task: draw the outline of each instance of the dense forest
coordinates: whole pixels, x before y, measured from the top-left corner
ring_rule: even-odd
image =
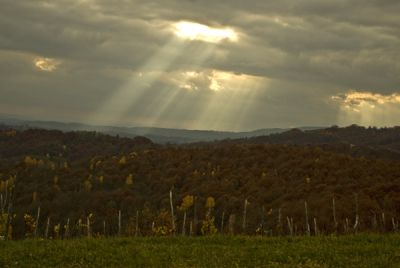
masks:
[[[181,145],[159,145],[144,137],[128,138],[114,137],[94,132],[67,132],[33,129],[21,131],[3,127],[0,133],[0,177],[1,209],[0,232],[16,239],[35,235],[53,237],[84,235],[165,235],[175,233],[183,233],[195,235],[216,233],[277,234],[301,234],[340,233],[371,231],[387,232],[397,231],[400,214],[400,160],[399,156],[400,128],[384,129],[368,129],[355,126],[344,128],[333,128],[303,132],[298,130],[256,138]]]
[[[242,139],[226,140],[225,142],[258,144],[262,143],[275,144],[287,144],[310,145],[324,145],[327,149],[330,148],[355,155],[360,156],[375,156],[387,158],[395,158],[400,159],[400,127],[384,128],[369,127],[367,128],[356,125],[352,125],[347,127],[341,128],[334,126],[329,128],[304,131],[298,129],[294,129],[281,133]]]

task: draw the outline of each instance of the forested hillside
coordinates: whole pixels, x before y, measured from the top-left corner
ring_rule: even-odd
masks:
[[[174,146],[156,145],[146,138],[138,137],[134,139],[113,137],[93,132],[68,132],[37,130],[28,130],[20,132],[5,128],[0,134],[0,173],[2,200],[2,214],[12,213],[12,237],[19,238],[32,234],[39,206],[38,232],[56,236],[65,231],[67,221],[70,234],[80,235],[85,222],[90,222],[93,233],[116,234],[120,232],[139,235],[173,233],[169,192],[173,193],[173,206],[176,215],[175,232],[182,232],[184,213],[186,233],[198,234],[215,231],[203,225],[208,224],[225,233],[266,233],[281,234],[310,232],[310,227],[315,228],[314,232],[349,232],[370,230],[383,231],[397,230],[400,213],[400,162],[395,158],[382,157],[367,150],[365,157],[361,146],[356,156],[348,152],[347,145],[331,143],[328,147],[309,144],[266,144],[280,136],[273,136],[238,142],[232,141]],[[121,227],[118,227],[118,215],[121,210]]]
[[[267,136],[261,136],[252,138],[233,140],[236,143],[250,143],[291,144],[342,144],[346,144],[352,147],[357,146],[363,147],[363,149],[386,151],[387,154],[400,154],[400,127],[382,128],[371,127],[367,128],[355,125],[352,125],[347,127],[341,128],[334,126],[329,128],[304,131],[297,129],[293,129],[284,133],[274,134]]]

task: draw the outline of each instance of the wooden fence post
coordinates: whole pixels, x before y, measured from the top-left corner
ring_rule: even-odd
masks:
[[[334,231],[336,235],[337,232],[338,224],[336,216],[336,210],[335,197],[333,197],[332,200],[332,209],[333,215]]]
[[[86,222],[87,228],[87,237],[90,238],[91,238],[91,229],[90,222],[90,218],[91,217],[87,216],[86,220],[87,224]]]
[[[220,233],[223,234],[224,232],[224,223],[225,211],[222,212],[221,222],[220,229]]]
[[[246,224],[247,208],[248,203],[247,199],[245,199],[244,204],[243,216],[242,229],[243,233],[247,232],[246,231]]]
[[[311,230],[310,232],[310,227],[308,215],[308,208],[307,201],[305,201],[305,209],[306,225],[306,231],[308,236],[310,236]]]
[[[121,236],[121,229],[122,219],[121,210],[119,210],[118,213],[118,236]]]
[[[40,215],[40,207],[39,205],[37,212],[36,220],[35,225],[35,230],[34,237],[37,238],[38,236],[39,219]]]
[[[184,214],[182,226],[182,236],[185,236],[186,232],[186,211],[185,209]]]
[[[50,221],[50,217],[48,217],[47,220],[45,232],[45,237],[47,240],[49,232]]]
[[[228,225],[229,233],[230,235],[234,235],[235,232],[235,228],[236,216],[233,214],[232,213],[229,217]]]
[[[359,232],[358,231],[359,221],[359,214],[358,210],[359,210],[358,198],[358,194],[356,192],[355,195],[355,222],[353,228],[355,233]]]
[[[136,215],[135,230],[135,236],[136,238],[139,234],[139,210],[136,211]]]
[[[170,202],[171,216],[171,223],[173,231],[173,233],[174,235],[176,230],[175,225],[175,219],[174,210],[173,201],[173,197],[172,188],[169,193]]]
[[[292,217],[291,219],[287,216],[288,229],[289,229],[290,236],[293,236],[293,221]]]

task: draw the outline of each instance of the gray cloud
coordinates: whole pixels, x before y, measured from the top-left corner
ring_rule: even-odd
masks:
[[[380,0],[328,1],[312,0],[284,1],[192,0],[150,1],[64,0],[55,1],[1,0],[0,7],[0,113],[56,120],[87,121],[95,118],[100,123],[155,125],[177,127],[227,129],[239,130],[266,127],[306,125],[330,125],[349,121],[343,120],[343,108],[349,99],[339,97],[332,101],[332,96],[348,96],[349,92],[366,92],[388,96],[399,92],[400,75],[400,5],[398,1]],[[179,40],[173,33],[173,23],[184,20],[221,28],[230,27],[238,31],[239,41],[214,44],[198,41]],[[51,71],[40,70],[34,63],[39,57],[61,62]],[[370,115],[361,121],[349,114],[354,123],[381,125],[373,111],[367,111]],[[225,88],[218,91],[209,90],[216,82]],[[385,124],[399,124],[387,114]],[[188,72],[198,72],[196,77],[184,76]],[[380,114],[387,113],[384,105],[380,105]],[[117,113],[119,103],[127,103]],[[390,103],[389,111],[398,103]]]

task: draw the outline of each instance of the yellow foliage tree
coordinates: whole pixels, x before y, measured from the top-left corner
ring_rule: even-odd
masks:
[[[215,199],[212,197],[208,197],[206,201],[206,205],[205,205],[208,210],[209,215],[210,214],[212,209],[215,207]]]
[[[177,208],[181,210],[183,211],[186,211],[193,205],[194,199],[193,195],[186,195],[183,199],[181,204],[182,205]]]
[[[3,238],[8,237],[8,239],[11,239],[12,237],[12,225],[10,224],[8,224],[8,232],[6,235],[7,227],[6,229],[7,223],[8,221],[9,223],[9,214],[5,213],[0,214],[0,236],[3,236]],[[16,216],[16,214],[12,215],[10,215],[10,218],[15,218]]]
[[[56,224],[58,225],[54,225],[54,238],[57,239],[60,237],[60,223]]]
[[[0,192],[6,191],[5,190],[6,185],[5,181],[1,180],[0,183]]]
[[[133,176],[134,175],[130,174],[126,177],[125,183],[126,185],[131,186],[133,183]]]
[[[36,159],[30,156],[26,156],[24,159],[24,164],[27,166],[36,166],[38,162],[37,161]]]
[[[182,235],[185,235],[186,225],[186,214],[188,209],[192,206],[194,202],[194,198],[193,195],[187,195],[183,198],[181,206],[178,207],[178,209],[184,212],[183,224],[182,229]]]
[[[49,164],[49,168],[54,171],[56,168],[56,167],[55,163],[50,161]]]
[[[32,194],[32,201],[33,203],[37,201],[37,195],[38,197],[37,191],[34,191]]]
[[[26,237],[31,237],[33,235],[36,228],[36,222],[32,215],[26,213],[25,215],[24,213],[24,219],[26,230],[26,234],[25,232]]]
[[[7,181],[6,185],[10,188],[10,189],[14,187],[16,180],[16,175],[10,175],[8,180]]]
[[[157,236],[164,236],[171,235],[174,231],[174,230],[171,225],[171,221],[170,220],[171,216],[169,212],[165,210],[161,210],[159,214],[157,216],[155,220],[154,227],[152,230],[153,234]]]
[[[6,213],[1,214],[0,212],[0,235],[5,236],[7,220],[8,220],[8,214]]]
[[[212,210],[215,206],[215,199],[212,197],[208,197],[206,201],[206,205],[205,205],[208,210],[206,214],[206,216],[202,223],[201,232],[204,235],[212,235],[217,233],[217,228],[215,227],[214,218],[211,214],[212,214]]]
[[[119,165],[123,166],[127,164],[127,160],[125,156],[122,156],[119,161]]]
[[[92,183],[88,180],[85,180],[84,182],[84,186],[86,191],[91,191],[92,187]]]
[[[69,170],[69,166],[67,162],[65,161],[63,164],[63,168],[67,170],[68,168]]]
[[[59,181],[59,178],[56,174],[53,179],[53,187],[56,191],[60,191],[61,190],[59,184],[58,185]]]
[[[56,174],[53,179],[53,181],[54,185],[58,185],[59,179],[59,178]]]
[[[212,235],[217,233],[217,228],[215,227],[214,218],[207,214],[206,218],[203,220],[201,229],[201,233],[204,235]]]
[[[16,136],[17,133],[16,130],[11,130],[9,131],[5,131],[0,134],[3,134],[5,136],[12,137]]]

